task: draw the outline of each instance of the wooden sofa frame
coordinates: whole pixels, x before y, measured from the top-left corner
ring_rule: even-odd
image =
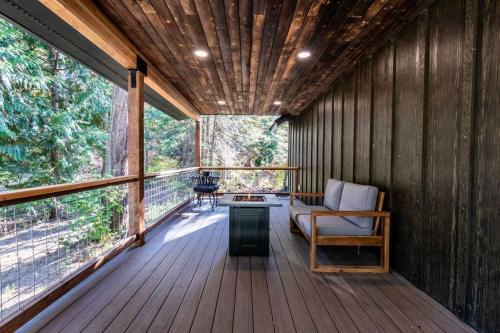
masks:
[[[376,211],[311,211],[311,236],[309,237],[303,229],[290,216],[290,231],[296,233],[301,233],[310,243],[310,267],[313,272],[341,272],[364,273],[385,273],[389,271],[389,249],[390,227],[390,213],[382,211],[385,194],[384,192],[378,192],[376,206]],[[317,264],[317,246],[367,246],[380,247],[380,265],[376,266],[321,265]],[[370,217],[375,218],[372,228],[372,234],[368,236],[325,236],[317,235],[316,220],[318,216],[338,216],[343,217],[347,216]],[[295,197],[323,197],[325,193],[290,193],[290,206],[293,206]]]

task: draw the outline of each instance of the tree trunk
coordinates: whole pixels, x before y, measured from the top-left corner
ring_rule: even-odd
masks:
[[[59,54],[58,50],[54,48],[49,48],[48,58],[50,73],[52,78],[50,88],[50,100],[52,115],[54,116],[58,111],[58,91],[57,86],[58,64]],[[60,174],[58,168],[58,162],[60,158],[58,148],[55,142],[53,142],[50,151],[50,155],[51,177],[54,183],[61,183]],[[53,203],[50,209],[50,219],[58,219],[58,214],[57,207],[58,201],[56,197],[52,199]]]
[[[127,165],[127,136],[128,108],[127,99],[128,95],[126,91],[116,86],[113,86],[112,95],[111,117],[110,121],[111,125],[107,147],[106,174],[113,176],[121,176],[126,175]],[[120,226],[124,217],[122,213],[116,211],[113,215],[111,222],[111,227],[113,230]]]
[[[111,119],[111,127],[107,146],[107,150],[106,173],[115,176],[122,176],[126,174],[127,164],[127,124],[128,116],[127,93],[126,91],[116,86],[113,86],[112,96]]]
[[[217,129],[217,115],[213,116],[213,126],[211,142],[210,147],[210,155],[209,160],[210,166],[214,166],[213,163],[214,154],[215,146],[215,141]]]
[[[59,55],[58,50],[54,48],[49,48],[48,60],[50,68],[50,72],[52,79],[50,89],[50,95],[52,115],[57,114],[58,110],[58,91],[57,87],[58,63]],[[57,163],[59,159],[59,151],[55,143],[52,146],[50,153],[50,161],[52,172],[52,177],[55,181],[55,183],[59,183],[60,181],[59,177],[60,175],[58,168]]]
[[[212,117],[206,116],[202,118],[202,128],[204,129],[202,132],[203,137],[202,142],[202,165],[209,165],[208,156],[209,153],[211,149],[210,146],[210,118]]]

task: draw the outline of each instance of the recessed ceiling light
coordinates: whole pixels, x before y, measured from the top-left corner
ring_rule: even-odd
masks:
[[[206,58],[208,56],[208,52],[204,50],[198,49],[194,51],[193,54],[198,57],[202,58]]]
[[[226,101],[222,100],[220,100],[216,102],[220,105],[226,105]]]
[[[299,52],[298,51],[297,57],[301,59],[305,59],[310,57],[311,56],[311,52],[309,51],[304,50]]]
[[[273,104],[277,106],[281,105],[283,103],[280,101],[274,101]]]

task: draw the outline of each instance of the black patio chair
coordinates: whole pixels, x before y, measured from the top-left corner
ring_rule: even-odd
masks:
[[[216,174],[212,174],[209,172],[201,172],[203,174],[191,177],[193,184],[193,191],[196,193],[197,205],[201,207],[204,197],[208,196],[212,210],[217,206],[217,199],[216,192],[219,188],[218,183],[220,177]]]

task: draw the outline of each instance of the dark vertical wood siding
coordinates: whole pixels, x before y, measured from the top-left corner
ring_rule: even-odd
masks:
[[[373,62],[373,70],[372,91],[373,97],[372,108],[372,121],[371,160],[370,178],[372,184],[386,191],[390,189],[391,177],[391,161],[393,104],[394,48],[393,44],[386,44],[375,56]]]
[[[343,92],[342,85],[338,83],[333,89],[333,128],[334,132],[333,147],[333,154],[331,158],[332,162],[333,162],[332,177],[338,179],[342,179],[342,167],[343,147],[342,143],[343,133]]]
[[[342,118],[343,122],[342,127],[342,160],[341,171],[342,179],[349,181],[354,181],[354,157],[355,135],[356,98],[356,82],[357,72],[347,78],[344,87],[343,115]]]
[[[291,126],[296,128],[299,151],[305,176],[300,180],[304,191],[323,191],[328,177],[376,185],[387,193],[386,209],[390,210],[393,218],[391,266],[427,293],[449,308],[468,323],[484,332],[500,332],[500,1],[486,0],[438,0],[407,25],[392,40],[362,60],[354,70],[338,80],[315,102],[294,119]]]
[[[312,141],[314,128],[313,121],[314,119],[313,114],[316,112],[309,112],[307,119],[307,135],[306,140],[305,151],[307,155],[306,166],[306,173],[307,177],[306,182],[306,192],[313,192],[312,180],[313,178],[313,172],[312,168],[313,164],[313,157],[312,153],[313,151],[312,147],[313,139]],[[312,205],[312,200],[315,198],[307,198],[307,203]],[[312,110],[315,110],[314,106]]]
[[[324,134],[323,138],[324,150],[323,160],[324,164],[324,175],[323,184],[325,185],[328,179],[332,177],[333,153],[332,154],[333,144],[333,98],[332,89],[329,89],[325,97],[324,106],[325,110],[324,119]]]
[[[319,107],[320,103],[314,103],[314,109],[311,115],[312,117],[312,121],[311,125],[312,131],[311,143],[310,147],[315,147],[318,149],[311,149],[311,181],[310,192],[318,192],[318,159],[319,146],[318,145],[318,121]],[[311,198],[311,201],[315,204],[318,198]]]
[[[426,14],[414,22],[404,31],[400,35],[396,43],[396,57],[395,80],[394,86],[395,92],[392,172],[392,185],[391,189],[392,203],[391,210],[395,221],[404,221],[404,223],[395,223],[395,232],[402,240],[393,244],[393,258],[400,271],[414,283],[419,284],[420,280],[420,263],[425,260],[419,255],[422,251],[422,171],[423,128],[424,112],[424,72],[426,33]]]
[[[355,164],[354,180],[358,183],[369,183],[370,179],[370,150],[372,114],[371,100],[372,96],[371,82],[372,78],[372,64],[371,59],[362,63],[359,68],[359,73],[357,85],[357,106],[355,111],[356,115],[355,130],[355,143],[354,158]]]
[[[324,140],[325,136],[324,130],[325,112],[324,101],[325,97],[323,95],[319,101],[318,110],[318,119],[317,124],[318,128],[317,133],[317,186],[316,188],[317,192],[322,192],[324,187],[323,181],[324,177]],[[320,197],[318,201],[322,201]]]

